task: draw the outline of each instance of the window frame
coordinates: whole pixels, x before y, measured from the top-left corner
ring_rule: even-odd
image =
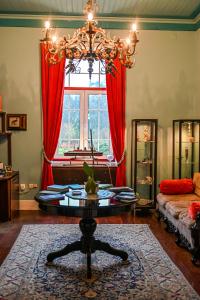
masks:
[[[95,92],[97,94],[105,94],[107,97],[107,88],[101,87],[64,87],[64,89],[63,100],[65,94],[70,95],[80,95],[80,149],[84,149],[84,147],[88,147],[87,142],[85,145],[85,141],[89,138],[88,135],[88,96],[93,92]],[[83,98],[83,102],[82,100]]]

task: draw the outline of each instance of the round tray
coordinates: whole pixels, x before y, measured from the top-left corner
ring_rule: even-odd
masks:
[[[108,199],[113,198],[115,195],[116,194],[107,190],[101,190],[96,193],[98,194],[88,194],[84,191],[86,190],[80,190],[81,192],[81,194],[77,195],[73,195],[73,191],[70,191],[65,194],[68,197],[73,199],[82,200],[93,200]]]

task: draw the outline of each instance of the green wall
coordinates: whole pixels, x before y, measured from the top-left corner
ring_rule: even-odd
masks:
[[[140,41],[137,48],[136,63],[135,67],[127,72],[127,108],[126,112],[127,132],[127,178],[130,183],[130,131],[131,119],[138,118],[159,118],[158,164],[158,181],[164,178],[171,177],[171,140],[172,120],[179,118],[200,118],[199,98],[200,92],[198,86],[200,57],[199,53],[200,43],[199,32],[179,31],[144,31],[139,32]],[[20,170],[20,183],[36,183],[40,185],[42,160],[41,99],[40,66],[39,41],[42,36],[41,30],[37,28],[0,27],[1,40],[0,55],[0,93],[3,97],[3,110],[9,113],[26,113],[28,118],[28,126],[27,131],[13,131],[12,141],[13,168]],[[29,192],[21,194],[21,199],[33,199],[36,189]],[[111,30],[111,34],[125,36],[125,31]],[[59,31],[64,33],[67,29]]]

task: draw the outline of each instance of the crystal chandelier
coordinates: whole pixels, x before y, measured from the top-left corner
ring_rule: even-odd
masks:
[[[113,76],[115,71],[114,60],[118,55],[121,64],[128,68],[133,68],[135,61],[134,57],[136,46],[139,40],[138,41],[136,30],[136,24],[132,24],[132,29],[129,33],[129,37],[125,40],[114,37],[112,38],[106,34],[105,30],[97,26],[97,22],[93,19],[97,8],[96,0],[88,0],[84,8],[84,14],[88,17],[85,26],[76,30],[72,36],[57,38],[54,34],[54,29],[51,28],[49,21],[45,21],[45,38],[41,41],[48,44],[48,53],[47,58],[50,64],[56,64],[64,57],[69,60],[66,67],[67,73],[73,72],[74,73],[78,72],[78,66],[81,60],[88,60],[88,69],[90,80],[93,72],[93,65],[94,61],[100,61],[102,65],[101,72],[104,73],[111,73]]]

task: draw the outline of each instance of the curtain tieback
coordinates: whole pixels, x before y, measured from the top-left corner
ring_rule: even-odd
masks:
[[[44,147],[42,151],[43,155],[43,156],[45,160],[48,164],[52,164],[52,161],[48,159],[48,158],[45,152]]]
[[[121,164],[124,160],[126,152],[126,150],[124,150],[122,154],[121,158],[118,162],[117,160],[117,166],[121,165]]]

